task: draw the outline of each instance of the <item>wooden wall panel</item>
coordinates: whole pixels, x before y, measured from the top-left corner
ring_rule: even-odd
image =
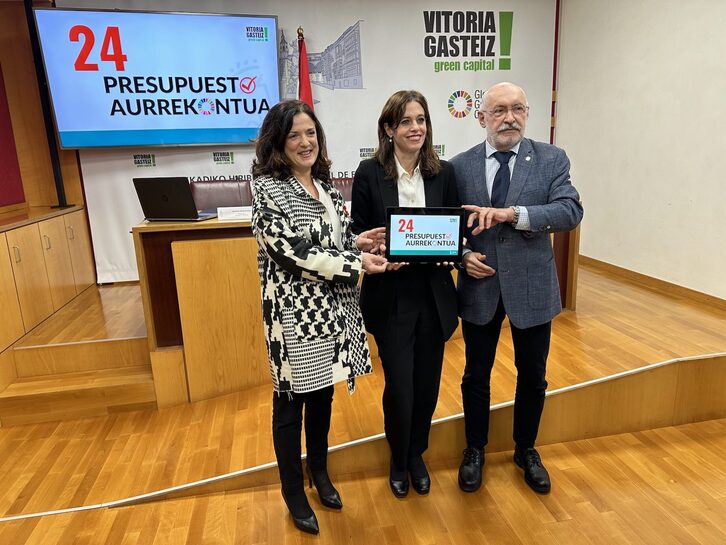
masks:
[[[22,1],[17,2],[0,2],[0,62],[3,68],[7,96],[25,198],[29,206],[50,206],[58,204],[45,127],[26,18]],[[68,202],[80,205],[84,202],[77,160],[77,154],[75,150],[60,151],[60,159]]]
[[[27,209],[27,205],[24,201],[23,203],[18,203],[13,205],[1,206],[0,207],[0,214],[4,214],[5,213],[18,211],[25,210]]]
[[[59,158],[66,197],[66,202],[70,205],[72,204],[81,206],[85,204],[80,167],[80,162],[77,150],[63,149],[58,149]]]
[[[11,257],[8,251],[6,233],[0,233],[0,347],[0,351],[4,350],[11,344],[24,335],[25,331],[23,325],[22,317],[11,262]]]
[[[537,443],[547,444],[668,426],[672,425],[674,400],[676,396],[678,377],[678,364],[668,365],[548,396]],[[492,416],[494,420],[501,416],[505,420],[496,425],[497,433],[492,444],[494,451],[513,449],[512,434],[512,409],[504,411],[493,411]]]
[[[27,202],[32,206],[53,205],[57,203],[53,180],[53,173],[48,150],[43,118],[28,30],[22,2],[0,3],[0,62],[3,66],[6,87],[21,174]]]
[[[0,353],[0,392],[2,392],[8,385],[14,381],[17,377],[13,356],[12,349],[8,349]]]
[[[576,306],[577,270],[578,263],[580,231],[581,227],[579,226],[572,231],[555,233],[552,236],[553,249],[555,257],[555,263],[561,295],[561,302],[564,309],[575,310]]]
[[[679,366],[679,373],[678,388],[675,403],[673,425],[678,425],[712,419],[721,418],[726,414],[726,357],[714,357],[688,362]]]
[[[564,299],[563,304],[564,308],[572,311],[576,310],[578,275],[578,264],[581,226],[568,233],[567,268],[568,273],[565,285]]]

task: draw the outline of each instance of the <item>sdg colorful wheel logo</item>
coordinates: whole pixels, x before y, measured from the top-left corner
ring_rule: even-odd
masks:
[[[448,100],[448,105],[449,113],[455,118],[464,118],[471,112],[473,104],[473,100],[471,96],[467,91],[460,90],[452,93]]]
[[[203,98],[198,101],[197,106],[199,112],[203,115],[210,115],[214,112],[215,108],[215,104],[208,98]]]

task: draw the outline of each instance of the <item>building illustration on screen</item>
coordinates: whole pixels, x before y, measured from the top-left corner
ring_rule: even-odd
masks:
[[[360,20],[353,25],[347,28],[333,43],[326,47],[324,51],[319,53],[308,53],[309,68],[311,83],[331,90],[340,89],[363,89],[360,30]],[[280,55],[279,60],[281,75],[281,99],[297,98],[298,86],[298,60],[299,54],[297,37],[288,42],[282,30],[279,49]]]

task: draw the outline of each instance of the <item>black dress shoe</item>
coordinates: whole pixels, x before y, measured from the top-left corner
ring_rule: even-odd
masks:
[[[296,528],[306,533],[315,534],[319,534],[319,528],[317,519],[308,502],[304,492],[298,494],[288,495],[282,490],[282,494]]]
[[[475,448],[466,448],[463,452],[463,457],[458,474],[458,482],[460,489],[466,492],[474,492],[480,488],[482,481],[482,467],[484,463],[484,456],[483,451]]]
[[[409,480],[407,471],[401,471],[394,468],[393,460],[391,462],[389,476],[389,485],[394,495],[398,498],[403,498],[407,496],[409,488]]]
[[[316,471],[312,471],[309,465],[306,468],[310,488],[314,484],[320,500],[324,506],[334,509],[342,509],[343,505],[340,495],[333,485],[326,470]]]
[[[425,464],[421,456],[419,456],[409,460],[409,471],[411,479],[411,485],[416,492],[421,495],[425,495],[429,493],[431,484],[430,477]]]
[[[544,494],[550,492],[551,488],[551,484],[548,472],[543,465],[539,454],[535,448],[528,448],[524,449],[516,448],[514,452],[514,461],[518,466],[524,470],[524,477],[526,482],[534,491]]]

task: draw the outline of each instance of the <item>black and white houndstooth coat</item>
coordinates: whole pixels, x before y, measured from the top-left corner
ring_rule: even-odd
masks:
[[[261,281],[262,305],[270,370],[275,391],[302,393],[316,390],[347,379],[349,390],[354,391],[354,377],[373,372],[366,334],[359,306],[358,280],[362,270],[361,252],[357,250],[349,216],[345,210],[343,199],[338,190],[325,183],[321,184],[330,196],[341,221],[343,250],[336,248],[332,238],[332,229],[323,204],[311,196],[293,176],[284,181],[264,176],[254,180],[252,229],[259,246],[258,265]]]

